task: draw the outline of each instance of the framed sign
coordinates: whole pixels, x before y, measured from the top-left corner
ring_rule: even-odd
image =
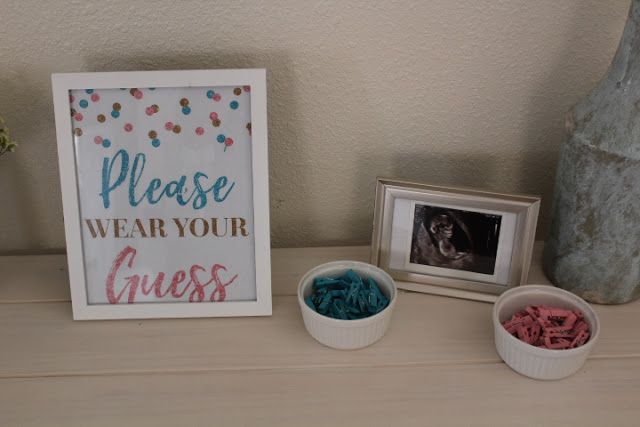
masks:
[[[74,319],[96,319],[271,315],[271,306],[266,97],[265,70],[199,70],[181,71],[54,74],[52,78],[67,249]]]
[[[539,197],[493,193],[472,189],[444,187],[378,178],[372,244],[372,263],[384,269],[396,280],[399,288],[456,297],[488,301],[494,301],[499,294],[512,287],[526,283],[531,259],[540,201]]]

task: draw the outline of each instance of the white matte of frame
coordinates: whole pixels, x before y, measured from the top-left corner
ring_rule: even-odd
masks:
[[[165,318],[272,315],[271,293],[266,90],[266,72],[262,69],[234,70],[206,70],[53,74],[52,81],[70,283],[74,319]]]
[[[467,188],[444,187],[404,181],[379,178],[377,182],[372,244],[371,263],[387,271],[397,282],[399,288],[415,291],[490,302],[495,300],[499,294],[512,287],[526,283],[531,258],[540,203],[540,197],[494,193]],[[464,252],[451,243],[454,226],[468,243]],[[487,250],[481,255],[473,250],[473,236],[482,233]],[[439,263],[429,258],[424,258],[423,253],[438,255],[438,260],[447,260]],[[422,222],[427,218],[431,219],[429,223]]]

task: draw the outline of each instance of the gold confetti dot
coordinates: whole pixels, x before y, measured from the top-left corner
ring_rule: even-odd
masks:
[[[101,123],[104,123],[106,119],[104,115],[103,114],[99,114],[97,117],[97,121]]]
[[[120,111],[121,109],[121,105],[118,103],[114,103],[112,107],[114,111]]]
[[[189,100],[186,98],[182,98],[180,101],[180,105],[184,107],[189,105]]]
[[[151,107],[155,113],[158,113],[159,111],[159,106],[157,104],[153,104]]]
[[[74,130],[74,134],[79,137],[80,136],[82,136],[82,132],[83,133],[81,128],[75,128]]]
[[[179,125],[175,125],[173,128],[173,132],[177,134],[181,132],[181,126]]]
[[[70,113],[71,111],[71,117],[74,117],[76,115],[77,111],[75,109],[71,108]]]
[[[154,139],[157,138],[157,132],[153,130],[151,130],[148,134],[148,135],[150,139]]]
[[[136,91],[137,91],[137,88],[131,88],[130,91],[129,91],[132,96],[134,96]]]
[[[215,127],[219,127],[221,123],[221,120],[217,119],[213,119],[215,120],[212,120],[212,125]]]
[[[233,93],[237,96],[241,95],[242,91],[241,88],[237,87],[238,88],[234,88]]]

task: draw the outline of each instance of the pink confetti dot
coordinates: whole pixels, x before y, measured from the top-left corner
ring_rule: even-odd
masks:
[[[71,95],[70,94],[69,99],[71,103],[74,102],[75,99],[73,95]]]
[[[248,86],[243,86],[243,90],[246,92],[250,92],[251,87],[247,85]]]
[[[218,118],[218,114],[215,112],[211,112],[209,116],[211,120],[217,120]]]
[[[134,97],[138,100],[143,98],[143,94],[142,91],[138,90],[137,89],[134,93]]]
[[[82,121],[83,119],[83,115],[79,112],[75,114],[74,119],[77,121]]]
[[[213,96],[213,100],[215,101],[219,101],[221,100],[221,96],[220,94],[216,94]]]
[[[146,115],[151,116],[155,113],[154,109],[151,107],[147,107],[145,110]]]
[[[127,132],[131,132],[133,129],[133,125],[130,123],[126,123],[124,126],[124,130]]]
[[[226,138],[224,142],[226,147],[231,146],[232,146],[234,142],[232,138]]]
[[[175,125],[171,122],[166,122],[164,127],[165,127],[166,130],[172,130],[174,126]]]
[[[95,136],[94,139],[94,143],[98,145],[102,144],[103,140],[104,139],[100,136]]]
[[[94,102],[96,102],[100,100],[100,98],[99,94],[95,93],[94,92],[91,96],[91,100]]]
[[[195,133],[199,136],[203,135],[204,133],[204,129],[202,127],[198,127],[195,129]]]

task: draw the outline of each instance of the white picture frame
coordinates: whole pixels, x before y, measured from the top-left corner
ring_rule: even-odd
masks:
[[[377,182],[371,256],[371,263],[387,271],[396,281],[398,288],[419,292],[491,302],[495,301],[498,295],[510,288],[526,283],[530,265],[541,198],[534,196],[502,194],[467,188],[444,187],[406,181],[378,178]],[[444,223],[451,234],[456,225],[470,244],[479,233],[484,237],[485,250],[466,248],[458,253],[455,245],[449,244],[450,234],[441,240],[438,234]]]
[[[52,81],[65,229],[71,294],[74,320],[100,319],[209,317],[228,316],[264,316],[272,314],[270,255],[268,164],[266,94],[266,71],[262,69],[240,69],[236,70],[210,70],[52,74]],[[252,203],[253,227],[253,239],[255,263],[255,297],[248,300],[230,300],[211,302],[154,302],[150,301],[134,303],[96,304],[88,302],[87,272],[83,242],[80,206],[84,194],[79,190],[78,163],[83,160],[76,157],[75,131],[70,120],[71,98],[70,94],[77,90],[96,91],[126,88],[147,88],[160,91],[164,88],[211,88],[241,87],[250,93],[250,122],[247,126],[250,143],[250,174],[253,194],[248,196]],[[225,139],[224,146],[225,151],[229,143]],[[132,96],[138,94],[131,89]]]

